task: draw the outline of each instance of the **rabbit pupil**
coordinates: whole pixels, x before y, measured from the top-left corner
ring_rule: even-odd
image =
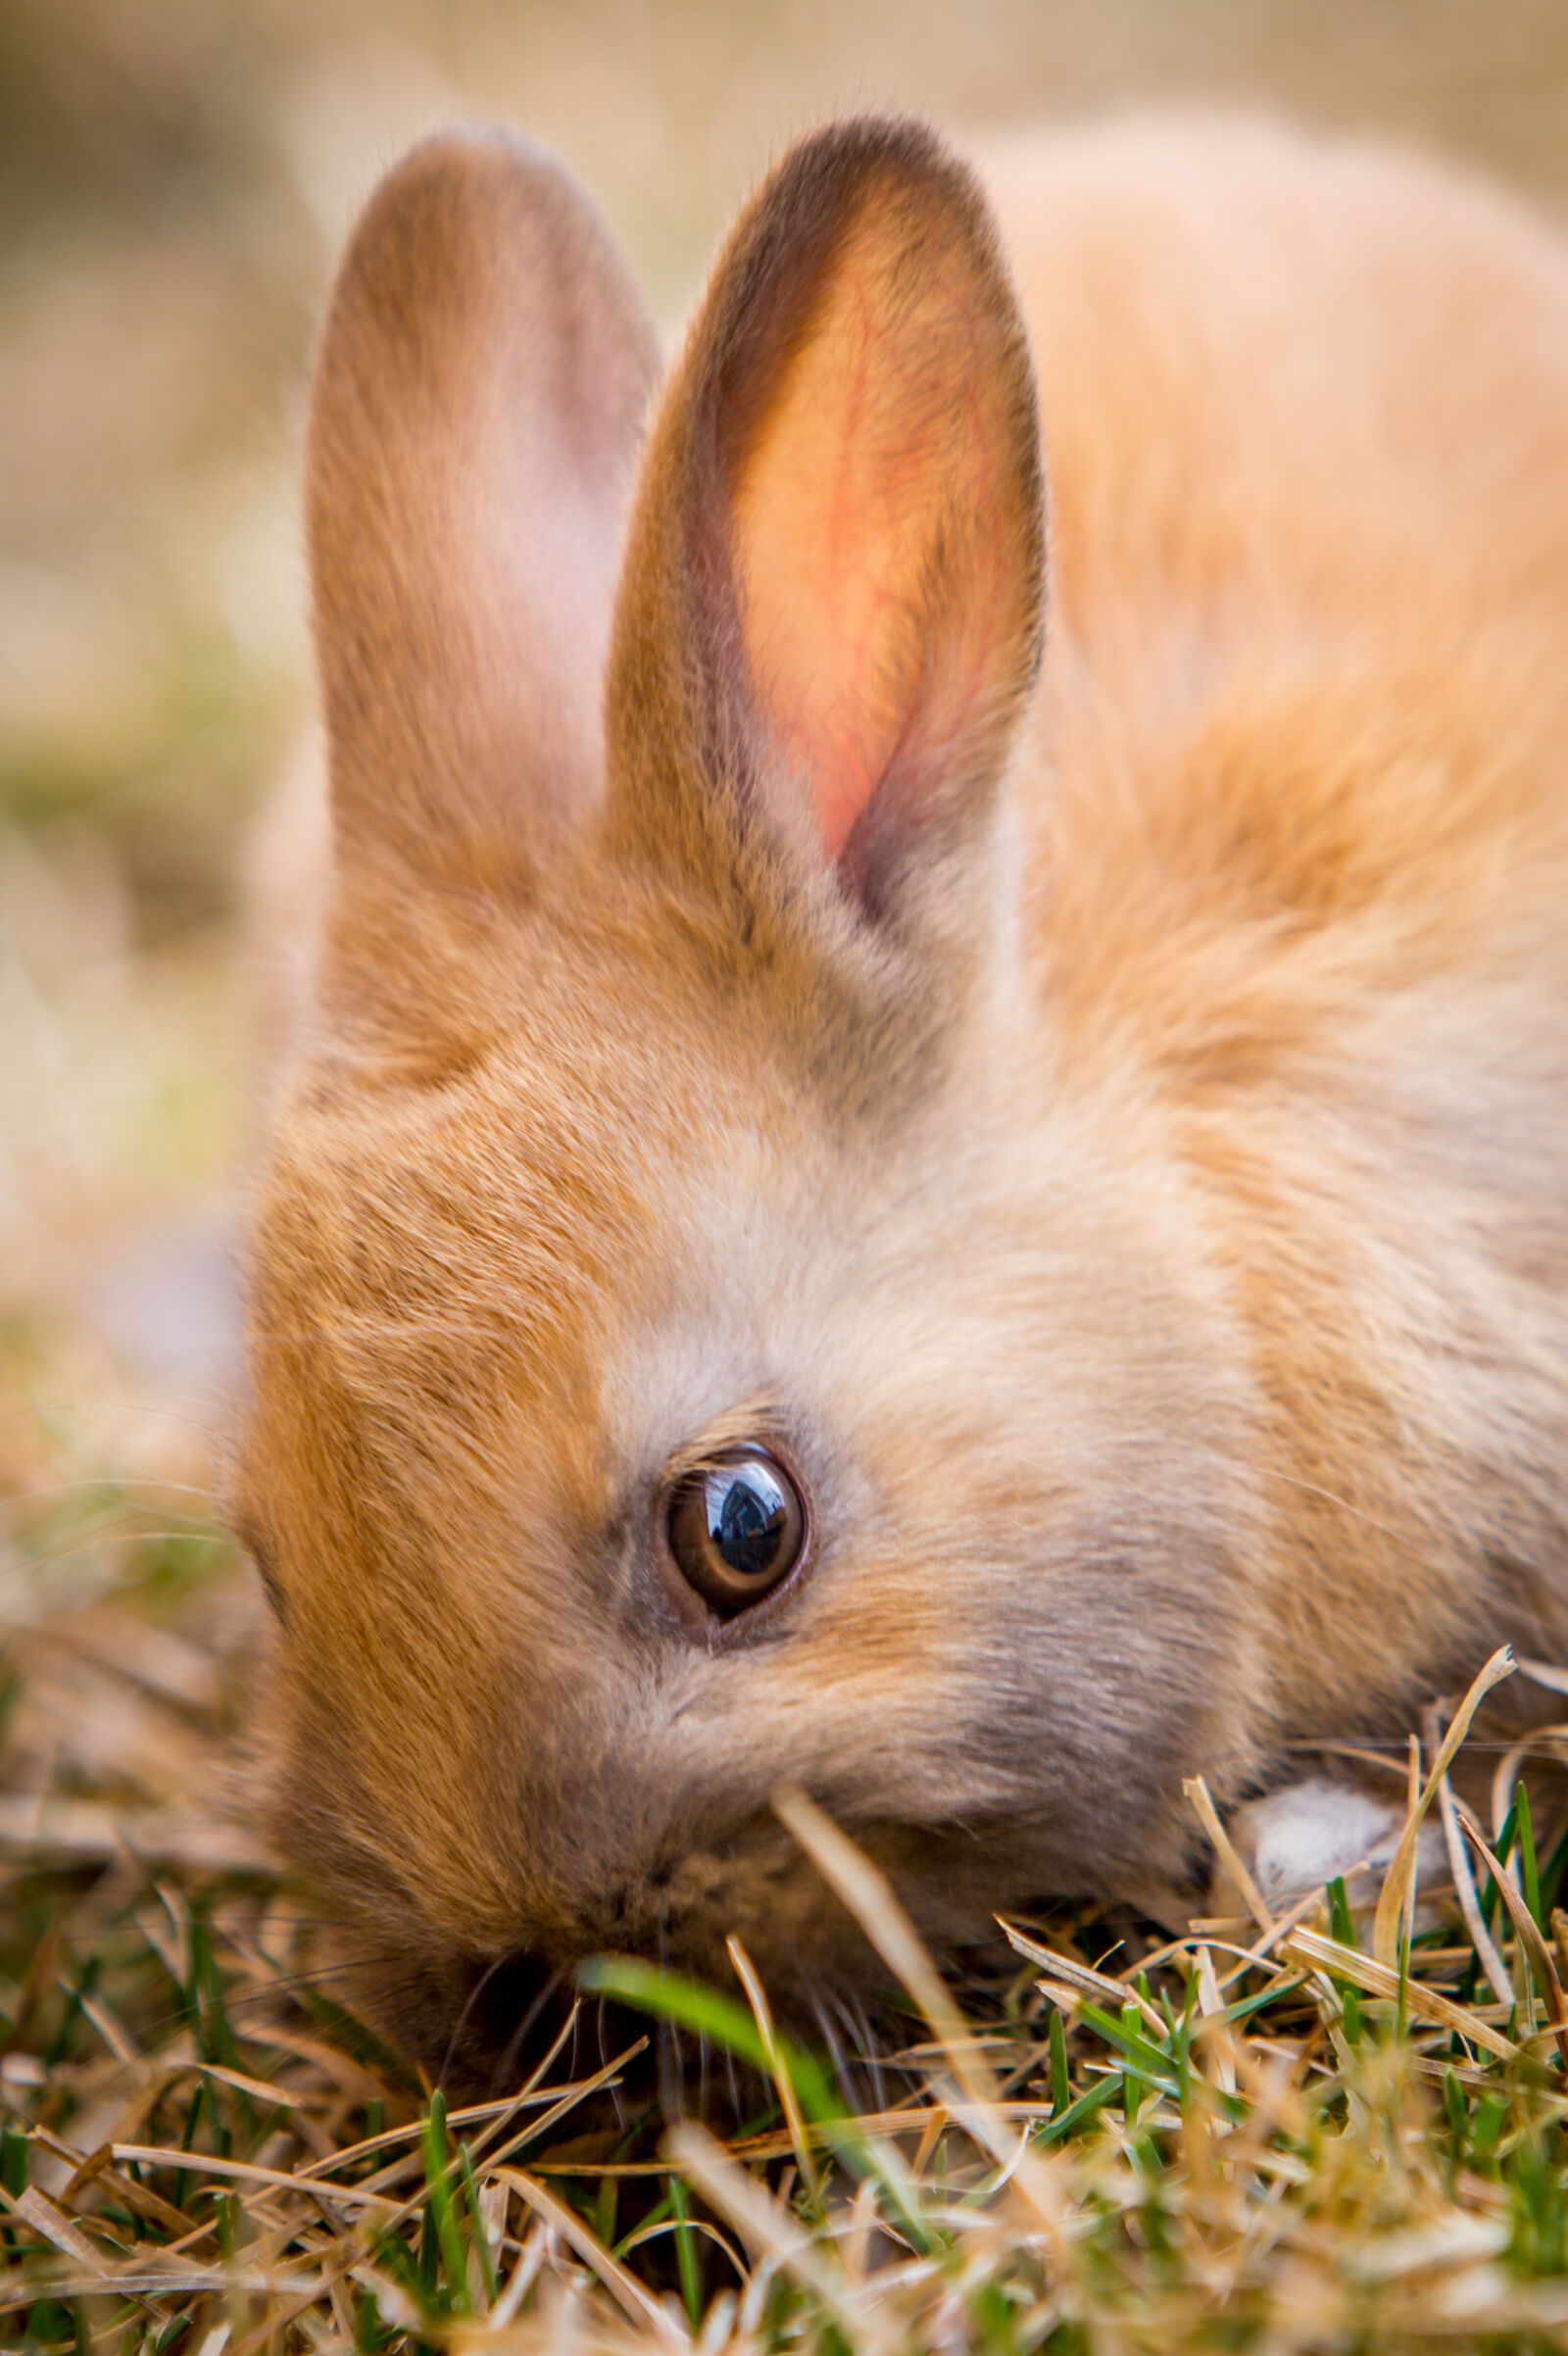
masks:
[[[705,1486],[710,1539],[730,1572],[747,1579],[764,1576],[773,1569],[790,1516],[780,1482],[760,1465],[737,1474],[729,1470],[710,1475]]]
[[[802,1558],[807,1535],[806,1511],[790,1474],[761,1449],[734,1452],[679,1480],[669,1496],[666,1526],[669,1550],[685,1583],[723,1618],[743,1611],[776,1588]]]

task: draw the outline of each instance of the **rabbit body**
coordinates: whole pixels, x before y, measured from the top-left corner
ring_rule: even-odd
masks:
[[[532,1989],[595,1948],[639,1948],[713,1973],[736,1930],[778,1988],[853,1979],[865,1951],[768,1809],[780,1783],[805,1785],[855,1833],[939,1944],[985,1936],[993,1910],[1059,1892],[1143,1897],[1195,1883],[1184,1777],[1202,1771],[1224,1806],[1289,1780],[1290,1743],[1395,1735],[1503,1641],[1561,1655],[1568,1627],[1568,273],[1562,247],[1502,199],[1430,166],[1250,123],[1139,122],[998,149],[986,172],[1001,247],[969,174],[918,127],[834,124],[788,156],[737,228],[643,437],[656,362],[634,294],[584,198],[529,152],[480,137],[416,150],[374,199],[333,295],[312,420],[312,545],[336,839],[328,916],[259,1189],[238,1512],[276,1605],[256,1736],[271,1824],[341,1914],[369,2006],[421,2054],[503,2047]],[[670,1484],[757,1443],[806,1500],[802,1567],[753,1608],[715,1615],[670,1570]]]

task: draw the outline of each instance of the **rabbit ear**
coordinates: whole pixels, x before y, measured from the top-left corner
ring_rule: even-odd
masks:
[[[1038,666],[1045,567],[1042,477],[1033,377],[1024,332],[985,202],[971,174],[920,124],[875,118],[835,124],[798,145],[754,202],[719,264],[655,432],[630,543],[611,671],[611,760],[667,797],[698,771],[704,793],[763,805],[875,914],[909,862],[988,810],[1015,718]]]
[[[368,868],[464,888],[504,889],[526,878],[540,840],[601,790],[603,677],[624,521],[656,359],[655,339],[624,263],[589,201],[552,162],[498,134],[452,134],[419,145],[384,179],[361,221],[333,289],[318,365],[308,440],[309,539],[340,874],[351,893]]]

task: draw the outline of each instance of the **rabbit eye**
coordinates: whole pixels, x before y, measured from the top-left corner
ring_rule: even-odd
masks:
[[[681,1479],[669,1497],[666,1525],[669,1549],[684,1580],[713,1611],[727,1618],[747,1609],[774,1590],[797,1564],[805,1547],[806,1516],[798,1490],[781,1465],[764,1451],[737,1450]]]

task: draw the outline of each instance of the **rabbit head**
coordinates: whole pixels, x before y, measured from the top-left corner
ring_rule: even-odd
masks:
[[[335,843],[316,1006],[279,1100],[257,1209],[238,1511],[274,1605],[259,1724],[272,1827],[342,1919],[368,2004],[423,2057],[505,2043],[535,1990],[595,1949],[634,1949],[711,1973],[738,1931],[780,1998],[861,1975],[870,1955],[769,1810],[781,1784],[806,1787],[884,1864],[925,1934],[943,1944],[985,1935],[994,1906],[1055,1890],[1116,1892],[1186,1873],[1181,1774],[1243,1775],[1260,1680],[1242,1562],[1250,1518],[1246,1363],[1149,1104],[1059,1096],[1024,940],[1050,891],[1029,847],[1012,772],[1044,626],[1047,528],[1031,358],[985,203],[969,173],[920,126],[874,119],[835,124],[795,147],[739,221],[658,402],[653,338],[605,228],[558,169],[498,136],[442,137],[412,154],[371,200],[332,294],[311,417],[308,507]]]

